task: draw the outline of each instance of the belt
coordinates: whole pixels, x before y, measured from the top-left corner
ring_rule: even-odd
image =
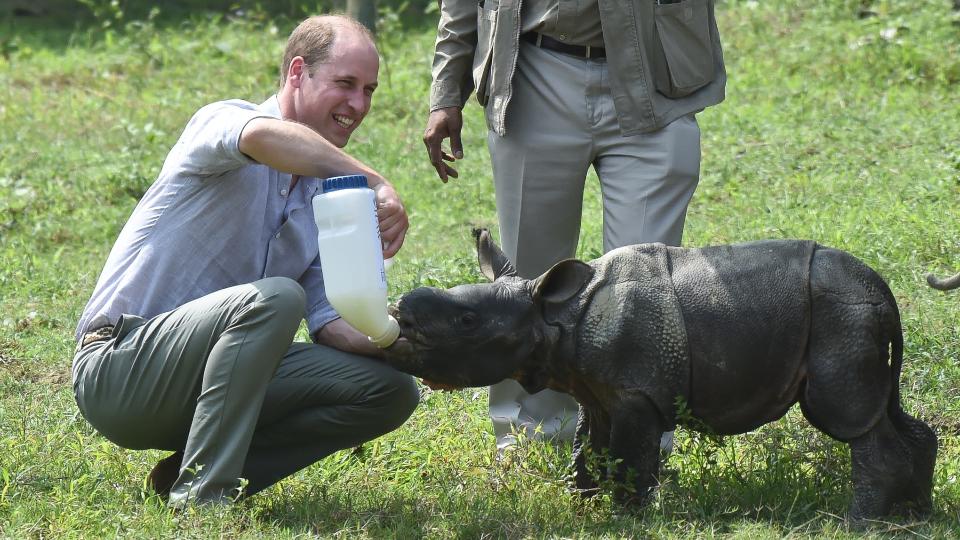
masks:
[[[95,329],[84,334],[78,342],[75,352],[79,352],[83,348],[90,344],[111,339],[113,333],[114,327],[113,325],[107,325]]]
[[[521,39],[537,46],[537,47],[582,58],[605,58],[605,48],[580,45],[568,44],[537,32],[528,32],[521,35]]]

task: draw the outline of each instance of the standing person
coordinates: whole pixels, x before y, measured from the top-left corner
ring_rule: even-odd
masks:
[[[100,433],[123,448],[175,450],[151,471],[147,484],[177,507],[190,503],[227,503],[259,491],[335,451],[360,444],[399,427],[419,402],[415,381],[370,357],[379,352],[365,337],[341,320],[325,298],[311,198],[319,191],[320,178],[347,173],[365,173],[376,196],[385,257],[400,249],[409,221],[395,189],[380,174],[341,150],[367,114],[378,79],[379,55],[368,31],[347,17],[327,16],[306,19],[291,34],[284,54],[279,92],[259,105],[239,100],[212,103],[197,111],[168,155],[158,178],[139,203],[115,243],[76,330],[78,346],[73,365],[74,392],[82,414]],[[304,317],[314,344],[292,342]]]
[[[699,179],[700,133],[694,113],[723,100],[726,77],[712,0],[480,0],[442,0],[433,70],[429,117],[424,137],[431,162],[444,182],[459,174],[449,163],[463,158],[461,110],[473,90],[485,110],[502,246],[523,278],[536,277],[558,261],[575,256],[580,227],[585,176],[591,164],[599,177],[603,200],[603,250],[644,242],[680,243],[687,207]],[[548,390],[530,396],[514,381],[505,381],[490,388],[490,410],[499,449],[514,444],[516,429],[523,429],[528,436],[572,438],[577,404],[571,397]],[[673,437],[667,436],[663,444],[668,449]],[[449,138],[450,153],[441,146]]]

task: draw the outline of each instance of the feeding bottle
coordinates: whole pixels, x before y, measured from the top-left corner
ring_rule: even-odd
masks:
[[[348,324],[367,336],[379,348],[389,347],[399,336],[399,326],[396,320],[387,313],[387,285],[374,191],[367,186],[367,178],[362,175],[330,177],[323,181],[323,192],[313,198],[312,205],[318,232],[319,253],[326,295],[331,305]]]

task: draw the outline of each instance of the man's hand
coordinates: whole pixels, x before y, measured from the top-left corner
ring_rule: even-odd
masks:
[[[434,166],[440,179],[446,184],[448,177],[458,178],[458,171],[444,161],[451,162],[463,158],[463,153],[461,140],[462,120],[462,113],[459,107],[449,107],[432,111],[429,116],[427,126],[423,138],[431,164]],[[452,155],[443,151],[442,146],[443,141],[449,137]]]
[[[324,325],[315,335],[316,342],[324,345],[346,352],[372,357],[383,358],[383,350],[374,345],[369,339],[342,319],[336,319]]]
[[[374,187],[381,238],[384,242],[383,253],[384,258],[390,258],[398,252],[403,243],[409,224],[406,212],[398,194],[390,184],[380,183]]]

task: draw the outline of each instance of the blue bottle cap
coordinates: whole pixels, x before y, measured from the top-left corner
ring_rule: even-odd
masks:
[[[360,188],[364,188],[368,187],[366,175],[355,175],[337,176],[324,179],[322,183],[322,189],[324,193],[341,189]]]

